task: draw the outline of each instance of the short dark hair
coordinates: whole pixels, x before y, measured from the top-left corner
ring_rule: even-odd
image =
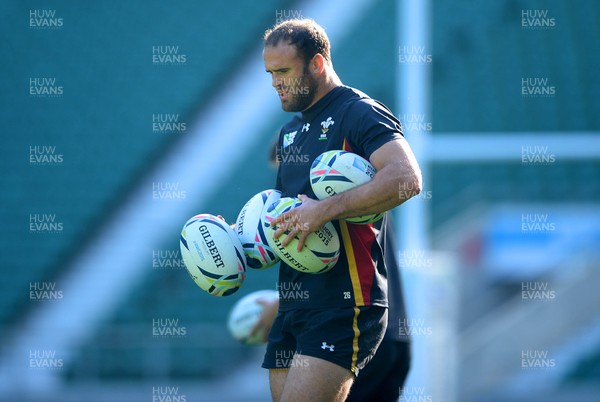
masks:
[[[264,35],[264,46],[275,46],[281,41],[286,41],[291,45],[295,46],[299,54],[304,60],[306,64],[318,53],[322,55],[327,62],[331,62],[330,47],[330,43],[324,29],[312,19],[290,19],[282,22],[267,30]]]

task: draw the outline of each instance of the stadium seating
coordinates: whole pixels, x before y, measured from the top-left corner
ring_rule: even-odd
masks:
[[[3,224],[0,246],[3,256],[3,267],[12,274],[3,276],[0,297],[0,328],[14,325],[38,303],[27,299],[30,283],[50,283],[60,290],[62,270],[70,260],[128,195],[131,188],[182,133],[153,131],[153,114],[176,115],[180,122],[189,122],[219,88],[218,83],[227,79],[250,52],[258,49],[263,29],[275,23],[275,9],[289,7],[287,2],[264,1],[259,3],[240,2],[227,6],[217,3],[205,3],[200,9],[195,2],[183,2],[176,7],[170,4],[137,2],[57,7],[56,12],[64,21],[63,29],[51,31],[32,30],[21,20],[10,21],[1,28],[17,56],[6,73],[21,85],[12,87],[4,94],[11,99],[1,113],[12,133],[3,140],[0,166],[4,174],[0,180],[5,191],[1,199]],[[201,313],[157,298],[163,293],[150,292],[141,284],[131,303],[123,306],[123,318],[115,316],[115,323],[144,321],[150,334],[152,317],[161,316],[160,306],[165,306],[165,313],[193,316],[190,322],[203,320],[202,313],[218,315],[219,310],[201,309]],[[28,94],[28,77],[54,77],[65,92],[59,99],[36,98]],[[111,348],[100,353],[92,347],[89,354],[82,350],[81,357],[85,362],[92,355],[96,356],[100,367],[114,367],[110,361],[131,362],[132,367],[122,369],[140,375],[144,370],[135,369],[136,359],[122,359],[124,351]],[[62,155],[62,161],[51,166],[30,164],[30,147],[52,146],[54,155]],[[46,214],[62,225],[62,231],[37,233],[29,229],[30,216]],[[184,62],[178,65],[160,64],[153,61],[153,49],[158,46],[174,46]],[[172,272],[175,286],[187,286],[184,291],[194,295],[199,293],[184,272]],[[149,255],[149,276],[159,283],[165,278],[164,272],[153,272]],[[1,6],[20,10],[6,10],[26,15],[29,10],[14,3]]]

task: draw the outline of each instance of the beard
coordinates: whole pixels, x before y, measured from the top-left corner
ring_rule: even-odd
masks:
[[[283,88],[283,92],[287,94],[287,99],[282,99],[282,109],[287,112],[300,112],[306,110],[312,103],[316,95],[318,84],[314,77],[309,72],[306,65],[303,70],[303,74],[297,79],[295,79],[288,85]]]

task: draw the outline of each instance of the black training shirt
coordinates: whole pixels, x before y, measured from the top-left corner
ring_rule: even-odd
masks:
[[[310,185],[309,176],[311,164],[318,155],[328,150],[344,150],[358,154],[368,160],[372,153],[387,142],[402,138],[401,123],[385,105],[350,87],[340,86],[333,89],[306,111],[296,114],[280,131],[276,154],[279,165],[276,188],[281,191],[283,197],[295,197],[300,193],[316,199]],[[394,247],[387,250],[382,236],[385,231],[380,231],[382,225],[386,225],[386,230],[390,230],[387,216],[374,224],[360,225],[340,220],[332,221],[341,241],[340,259],[331,270],[322,274],[311,274],[299,272],[282,262],[280,266],[278,289],[280,293],[280,309],[320,308],[338,306],[388,306],[387,287],[387,275],[384,258],[386,252],[394,253]],[[395,266],[389,269],[399,269]]]

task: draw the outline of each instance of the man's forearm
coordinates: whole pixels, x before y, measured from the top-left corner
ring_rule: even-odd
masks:
[[[421,175],[405,164],[395,163],[386,166],[374,176],[373,180],[365,184],[321,201],[320,205],[327,220],[341,219],[384,212],[397,206],[421,192]]]

